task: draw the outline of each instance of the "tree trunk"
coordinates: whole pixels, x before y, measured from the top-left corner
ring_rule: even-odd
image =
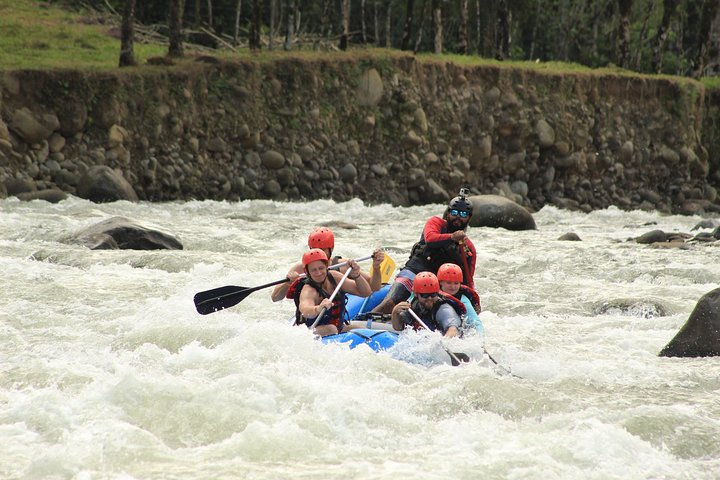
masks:
[[[208,25],[211,30],[213,27],[213,11],[212,0],[207,0],[208,14]]]
[[[361,34],[362,42],[363,44],[367,44],[367,39],[366,18],[365,20],[366,12],[365,10],[366,0],[361,0]]]
[[[675,15],[679,0],[664,0],[663,5],[663,16],[660,24],[653,42],[653,53],[651,67],[653,73],[661,73],[662,69],[664,48],[669,32],[670,22]]]
[[[200,4],[201,0],[195,0],[194,4],[194,8],[193,25],[196,29],[200,24]]]
[[[349,27],[350,5],[350,0],[342,0],[342,33],[340,39],[339,47],[342,51],[347,50],[349,42],[349,34],[350,36]]]
[[[703,4],[701,20],[698,34],[697,53],[693,77],[698,78],[704,75],[704,71],[708,60],[708,53],[710,45],[710,34],[712,25],[718,12],[718,7],[719,0],[705,0]]]
[[[426,0],[424,0],[421,9],[421,13],[419,21],[420,28],[419,28],[413,51],[415,53],[419,52],[420,50],[422,40],[424,31],[426,15],[426,9],[432,7],[432,3],[431,3]]]
[[[635,53],[633,62],[632,64],[635,71],[639,71],[642,57],[642,53],[643,47],[646,39],[648,22],[652,12],[652,8],[649,8],[645,15],[639,36],[638,41],[638,45]]]
[[[391,18],[392,0],[389,0],[387,6],[385,22],[385,44],[386,48],[391,48],[392,44]]]
[[[270,19],[268,33],[268,50],[274,50],[274,37],[276,21],[276,0],[270,0]]]
[[[432,11],[433,33],[434,54],[440,54],[443,52],[443,36],[442,13],[442,8],[440,0],[432,0]]]
[[[260,40],[261,13],[262,1],[260,0],[253,0],[253,10],[252,15],[250,32],[249,45],[250,50],[257,51],[261,49]]]
[[[414,0],[406,0],[406,16],[403,30],[403,34],[401,42],[401,50],[408,50],[412,36],[413,25],[414,19]]]
[[[291,50],[293,41],[295,24],[294,13],[295,15],[295,4],[294,0],[288,0],[287,7],[287,28],[285,40],[283,47],[285,51]]]
[[[467,54],[469,50],[468,27],[469,18],[468,13],[468,0],[460,0],[460,20],[461,24],[459,30],[459,34],[458,49],[459,53],[463,54]]]
[[[242,0],[238,0],[238,2],[235,6],[235,28],[233,31],[233,40],[235,40],[235,46],[240,42],[240,15],[242,12]],[[270,43],[272,43],[272,28],[271,26],[270,37]],[[275,0],[270,0],[273,1]]]
[[[134,55],[134,13],[136,0],[125,0],[122,16],[121,33],[121,45],[119,61],[119,67],[132,66],[138,65]]]
[[[322,16],[320,20],[321,22],[321,36],[327,38],[330,36],[332,28],[332,23],[330,19],[330,0],[323,0]]]
[[[374,44],[379,47],[380,45],[379,19],[378,8],[378,0],[373,0],[373,18],[374,40]]]
[[[475,0],[476,26],[476,54],[481,56],[482,48],[482,42],[481,40],[482,36],[480,6],[480,0]]]
[[[509,48],[509,41],[510,15],[508,7],[507,0],[498,0],[497,5],[497,26],[495,38],[495,58],[498,60],[503,60],[508,58]]]
[[[630,58],[630,15],[632,7],[632,0],[618,0],[619,16],[618,39],[618,65],[625,69],[629,68]]]
[[[169,44],[168,55],[171,57],[183,57],[182,27],[182,22],[184,6],[184,0],[170,0],[169,23]]]

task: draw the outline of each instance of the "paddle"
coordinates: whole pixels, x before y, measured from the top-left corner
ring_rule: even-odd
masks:
[[[352,270],[351,268],[348,268],[329,298],[330,301],[332,302],[339,291]],[[310,328],[314,329],[322,318],[326,311],[324,307],[316,317],[313,323]]]
[[[379,266],[379,270],[381,274],[381,283],[385,284],[389,282],[391,276],[394,272],[396,267],[396,263],[390,256],[387,252],[384,252],[384,259]],[[370,275],[372,276],[375,267],[371,265],[370,270]]]
[[[205,315],[237,305],[248,296],[255,291],[283,283],[288,281],[287,276],[283,279],[254,287],[246,287],[229,285],[205,291],[199,292],[194,296],[194,302],[198,313]],[[347,261],[329,267],[329,269],[338,269],[347,265]],[[373,256],[367,256],[355,260],[358,262],[370,259]],[[303,273],[301,277],[306,276]]]
[[[466,354],[457,352],[457,353],[451,352],[448,348],[441,344],[443,348],[450,357],[453,366],[458,366],[462,363],[466,363],[470,361],[470,358]],[[412,308],[408,308],[407,310],[420,325],[425,329],[429,331],[430,330],[426,323],[416,314]]]

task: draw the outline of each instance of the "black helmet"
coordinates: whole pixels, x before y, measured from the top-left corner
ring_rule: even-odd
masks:
[[[466,197],[470,194],[469,189],[465,188],[461,188],[459,194],[450,201],[448,205],[448,210],[455,209],[467,211],[472,215],[473,207],[472,202]]]

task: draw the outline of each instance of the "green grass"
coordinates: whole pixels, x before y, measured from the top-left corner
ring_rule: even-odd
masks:
[[[50,6],[37,0],[0,0],[0,70],[25,69],[49,69],[60,68],[105,69],[117,67],[119,57],[120,41],[111,35],[112,30],[111,26],[92,22],[92,18],[68,11],[55,6]],[[143,45],[135,43],[135,54],[139,62],[143,62],[147,57],[165,54],[166,47],[159,45]]]

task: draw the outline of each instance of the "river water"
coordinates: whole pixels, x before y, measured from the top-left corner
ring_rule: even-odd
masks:
[[[470,364],[452,368],[436,336],[407,333],[395,351],[384,353],[322,345],[305,328],[288,326],[292,302],[270,303],[268,289],[255,292],[233,308],[201,317],[191,301],[195,292],[225,285],[254,286],[280,279],[305,250],[306,235],[314,224],[342,221],[357,228],[334,227],[337,254],[360,257],[383,245],[400,266],[429,216],[441,213],[442,205],[405,208],[349,202],[278,203],[269,201],[93,204],[73,197],[58,204],[0,199],[0,270],[0,479],[219,479],[343,478],[366,479],[716,479],[720,475],[720,359],[667,359],[656,355],[684,323],[699,298],[720,284],[720,246],[693,243],[688,250],[658,249],[625,241],[653,229],[688,232],[701,218],[611,209],[586,214],[547,207],[535,214],[537,231],[510,232],[503,229],[469,228],[479,253],[475,282],[482,299],[485,339],[473,335],[448,346],[474,357]],[[177,235],[186,247],[181,251],[92,251],[62,241],[67,235],[114,215],[123,215]],[[577,232],[583,242],[557,241],[566,232]],[[483,346],[513,376],[482,356]]]

